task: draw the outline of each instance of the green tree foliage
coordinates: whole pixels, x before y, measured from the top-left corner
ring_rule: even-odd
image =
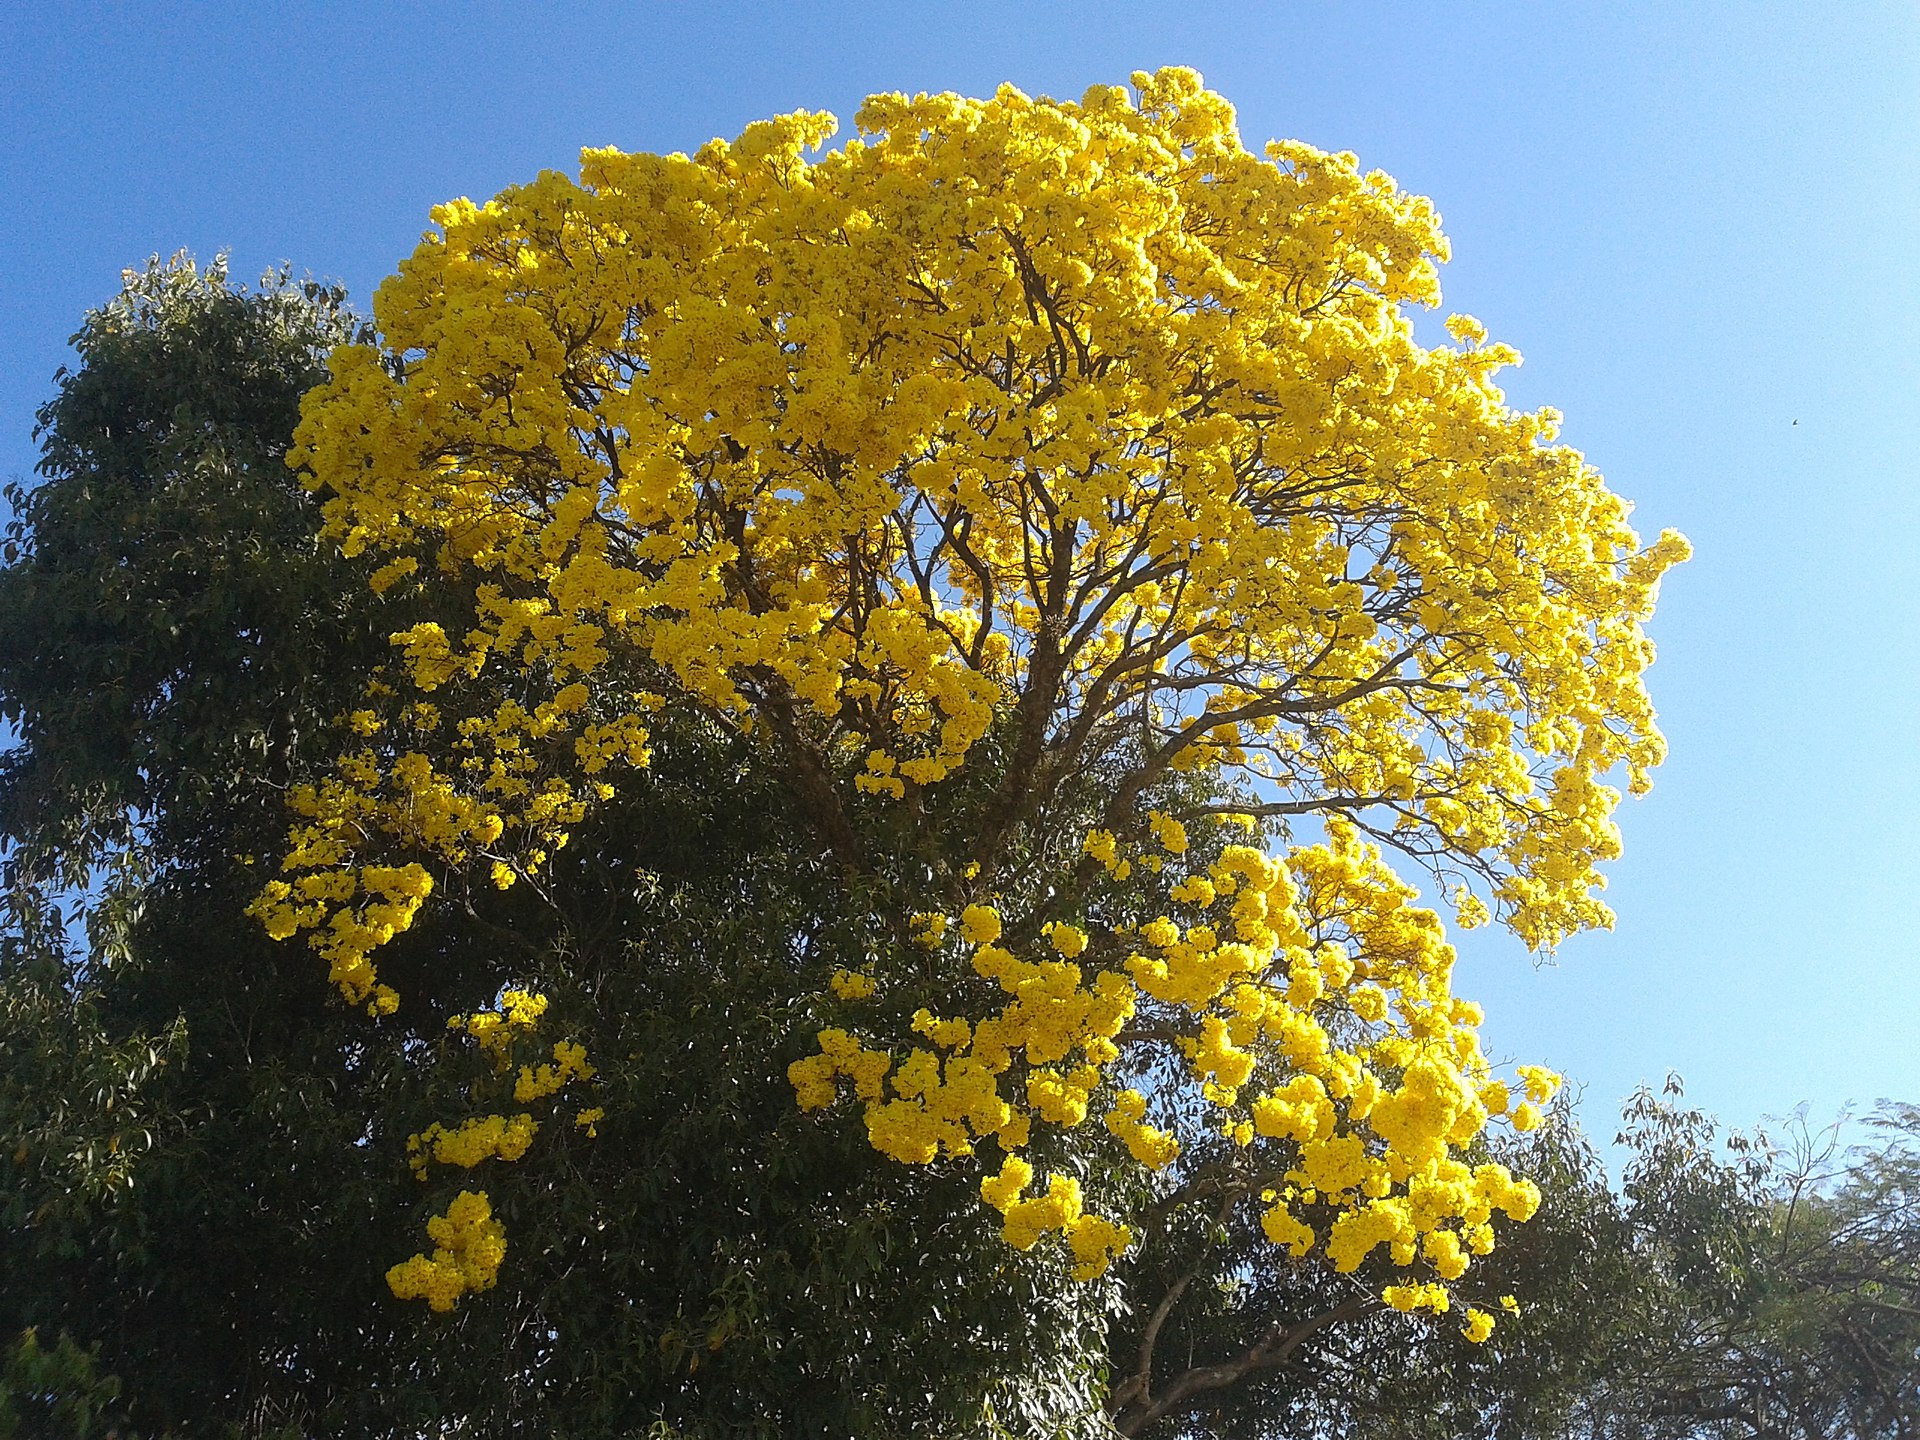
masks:
[[[6,1227],[0,1235],[0,1330],[67,1331],[99,1346],[154,1430],[215,1415],[266,1421],[273,1373],[298,1363],[353,1365],[356,1346],[297,1362],[299,1330],[354,1336],[368,1287],[312,1261],[331,1224],[365,1227],[384,1187],[358,1147],[372,1065],[353,1054],[351,1031],[232,916],[250,877],[238,859],[270,832],[285,776],[340,679],[324,658],[360,653],[377,638],[368,601],[313,539],[307,499],[280,463],[301,392],[323,373],[323,354],[358,330],[338,291],[271,276],[257,293],[230,288],[223,269],[153,261],[75,335],[78,363],[40,414],[41,484],[14,490],[0,590],[0,709],[15,734],[0,769],[0,836],[8,901],[1,1003]]]
[[[1912,1433],[1920,1302],[1920,1117],[1888,1109],[1874,1149],[1846,1160],[1722,1146],[1710,1121],[1670,1097],[1642,1096],[1628,1114],[1626,1183],[1616,1190],[1567,1116],[1479,1151],[1540,1183],[1543,1210],[1475,1269],[1477,1284],[1524,1300],[1485,1346],[1372,1303],[1387,1273],[1283,1265],[1242,1212],[1160,1227],[1138,1257],[1089,1285],[1006,1245],[963,1174],[891,1163],[852,1126],[800,1113],[784,1071],[832,1017],[828,976],[865,969],[894,940],[863,923],[921,883],[910,843],[856,879],[819,847],[803,805],[742,737],[687,712],[655,716],[655,763],[583,821],[544,871],[505,890],[449,872],[440,903],[383,954],[403,1004],[378,1026],[339,1004],[306,954],[271,942],[242,914],[299,768],[330,755],[390,632],[431,617],[424,594],[372,596],[364,567],[315,542],[313,504],[281,464],[298,406],[332,345],[361,332],[336,290],[273,277],[253,292],[179,259],[143,269],[76,336],[79,360],[41,416],[42,482],[16,493],[0,590],[0,709],[16,732],[0,768],[8,906],[0,939],[0,1337],[8,1346],[0,1415],[25,1434],[267,1435],[908,1436],[1101,1434],[1107,1390],[1135,1372],[1150,1330],[1161,1398],[1184,1376],[1236,1372],[1152,1417],[1117,1406],[1137,1434],[1350,1440],[1882,1436]],[[503,974],[550,997],[541,1035],[579,1041],[598,1069],[583,1105],[544,1114],[539,1164],[500,1166],[486,1181],[514,1248],[497,1286],[445,1316],[394,1301],[381,1276],[468,1178],[436,1167],[418,1184],[405,1166],[407,1136],[499,1100],[511,1081],[445,1022],[497,1003]],[[1109,1193],[1136,1172],[1117,1143],[1038,1157]],[[1101,903],[1159,914],[1168,882],[1142,870]],[[963,824],[1004,778],[986,767],[941,800]],[[1168,1208],[1220,1209],[1201,1153]],[[1058,802],[1069,829],[1098,819],[1101,776]],[[901,1021],[939,996],[933,974],[882,998]]]
[[[1784,1149],[1736,1132],[1722,1136],[1711,1118],[1682,1104],[1677,1083],[1670,1081],[1665,1099],[1643,1091],[1627,1106],[1625,1139],[1630,1149],[1619,1212],[1629,1228],[1633,1283],[1616,1299],[1602,1355],[1571,1414],[1576,1434],[1637,1440],[1680,1440],[1684,1437],[1904,1437],[1920,1431],[1920,1112],[1911,1106],[1885,1105],[1869,1122],[1872,1143],[1842,1154],[1832,1130],[1818,1135],[1796,1119]]]
[[[1522,1312],[1482,1348],[1422,1346],[1396,1356],[1353,1332],[1283,1423],[1270,1406],[1230,1434],[1346,1437],[1350,1440],[1439,1440],[1466,1435],[1532,1440],[1894,1440],[1920,1428],[1920,1117],[1911,1106],[1886,1106],[1870,1121],[1870,1142],[1848,1152],[1796,1120],[1785,1148],[1720,1126],[1686,1103],[1677,1078],[1660,1095],[1643,1088],[1624,1108],[1622,1181],[1610,1184],[1599,1155],[1561,1113],[1513,1158],[1538,1177],[1547,1197],[1540,1218],[1501,1260],[1515,1290],[1528,1297]]]
[[[116,1378],[99,1374],[95,1357],[63,1335],[50,1345],[42,1343],[36,1331],[28,1329],[0,1355],[0,1440],[117,1440],[123,1415],[118,1404],[121,1387]]]
[[[342,630],[366,632],[371,604],[340,575],[338,558],[313,540],[313,506],[282,462],[302,393],[323,376],[327,351],[364,333],[337,289],[274,275],[254,294],[229,288],[223,261],[201,270],[182,257],[128,272],[126,286],[72,338],[80,360],[38,415],[42,484],[11,487],[0,586],[0,714],[19,734],[0,771],[0,831],[10,839],[15,880],[62,863],[62,880],[151,834],[172,861],[245,830],[236,812],[259,802],[262,783],[284,784],[300,742],[332,700],[323,688],[339,677],[311,663],[315,654],[341,651]]]
[[[0,1165],[5,1167],[0,1334],[67,1332],[100,1349],[147,1430],[416,1435],[453,1409],[486,1434],[528,1422],[573,1433],[925,1434],[927,1425],[1090,1409],[1105,1294],[1047,1285],[982,1224],[951,1220],[980,1208],[950,1180],[897,1171],[864,1142],[798,1114],[784,1074],[828,973],[861,960],[872,940],[833,923],[842,876],[797,844],[788,793],[715,731],[666,718],[677,761],[594,818],[540,886],[478,887],[395,948],[409,1003],[379,1048],[312,970],[240,914],[259,877],[248,859],[285,822],[280,794],[304,747],[337,744],[335,723],[401,623],[369,596],[364,570],[315,545],[307,498],[280,465],[299,395],[352,322],[335,291],[272,278],[256,293],[179,260],[144,270],[75,337],[81,360],[42,415],[43,483],[16,496],[9,566],[0,579],[0,705],[16,727],[0,810],[11,894],[0,978]],[[387,1294],[383,1270],[416,1245],[426,1195],[404,1168],[404,1137],[462,1106],[487,1069],[447,1035],[446,1015],[490,1004],[503,967],[553,996],[554,1016],[600,1060],[600,1135],[553,1126],[551,1164],[492,1187],[517,1236],[512,1281],[456,1320],[410,1313]],[[736,1049],[777,1038],[776,1063],[742,1076]],[[117,698],[99,726],[86,723],[95,691]]]

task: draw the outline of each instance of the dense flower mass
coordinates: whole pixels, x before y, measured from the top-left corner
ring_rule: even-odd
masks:
[[[1640,791],[1663,749],[1640,678],[1653,653],[1641,629],[1680,537],[1641,546],[1622,503],[1556,434],[1557,416],[1507,409],[1494,377],[1518,357],[1459,315],[1438,347],[1417,341],[1407,307],[1436,304],[1446,244],[1431,205],[1345,156],[1286,141],[1247,151],[1227,103],[1172,69],[1065,101],[875,96],[836,151],[831,116],[789,114],[689,156],[587,151],[578,181],[551,172],[482,206],[455,201],[376,300],[384,348],[345,347],[305,409],[297,453],[345,550],[385,556],[376,587],[424,587],[455,606],[402,632],[333,775],[298,791],[291,852],[254,909],[274,935],[307,934],[349,1000],[391,1013],[374,952],[410,923],[438,868],[480,866],[501,887],[539,872],[589,809],[651,758],[663,709],[692,709],[777,765],[849,874],[887,873],[890,852],[919,858],[917,909],[873,918],[899,961],[820,977],[823,1002],[846,1014],[789,1073],[803,1108],[857,1101],[874,1147],[906,1164],[952,1163],[992,1146],[980,1191],[1021,1249],[1057,1232],[1078,1276],[1098,1277],[1136,1238],[1063,1172],[1041,1180],[1021,1154],[1042,1130],[1102,1135],[1151,1176],[1178,1176],[1196,1114],[1245,1157],[1236,1172],[1274,1245],[1351,1272],[1377,1252],[1427,1278],[1409,1308],[1444,1309],[1447,1286],[1538,1200],[1527,1182],[1460,1158],[1493,1116],[1531,1126],[1555,1081],[1542,1070],[1495,1077],[1478,1049],[1476,1009],[1452,997],[1442,924],[1384,864],[1383,845],[1422,862],[1468,925],[1495,914],[1534,947],[1609,921],[1595,867],[1618,853],[1613,775]],[[1165,914],[1102,913],[1084,897],[1132,878],[1168,885]],[[907,1022],[886,1008],[892,972],[945,977]],[[1324,839],[1277,850],[1219,840],[1226,814],[1253,838],[1303,823]],[[436,1133],[421,1150],[501,1154],[520,1132]],[[984,794],[955,826],[945,795]],[[558,1050],[531,1090],[569,1072]]]
[[[401,1299],[425,1298],[433,1311],[451,1311],[462,1294],[492,1288],[506,1252],[505,1230],[493,1216],[486,1193],[462,1191],[451,1203],[446,1213],[427,1221],[428,1232],[436,1247],[432,1255],[416,1255],[390,1269],[386,1277],[394,1294]]]
[[[1084,1210],[1078,1181],[1058,1173],[1033,1197],[1034,1167],[1021,1156],[1039,1127],[1078,1128],[1100,1103],[1105,1126],[1148,1171],[1162,1172],[1180,1158],[1179,1117],[1202,1113],[1245,1155],[1239,1166],[1267,1237],[1299,1259],[1318,1248],[1338,1271],[1351,1272],[1383,1246],[1396,1266],[1427,1265],[1439,1278],[1420,1294],[1438,1298],[1495,1244],[1494,1215],[1524,1222],[1540,1203],[1537,1187],[1496,1164],[1469,1165],[1459,1156],[1497,1116],[1526,1129],[1559,1080],[1541,1066],[1518,1067],[1526,1100],[1517,1105],[1480,1050],[1477,1008],[1450,993],[1453,954],[1438,920],[1343,821],[1334,819],[1327,844],[1295,848],[1280,860],[1238,843],[1172,886],[1180,914],[1090,933],[1055,922],[1029,960],[1005,947],[999,913],[975,903],[951,926],[926,929],[957,936],[954,999],[978,1019],[915,1013],[911,1029],[929,1043],[906,1048],[886,1037],[865,1042],[840,1027],[820,1032],[817,1053],[792,1063],[788,1073],[804,1109],[829,1107],[844,1091],[862,1103],[872,1144],[905,1164],[972,1155],[986,1141],[1006,1158],[979,1185],[983,1200],[1003,1215],[1006,1240],[1025,1250],[1050,1230],[1062,1233],[1081,1278],[1096,1278],[1132,1241],[1130,1229]],[[1161,1074],[1156,1101],[1114,1077],[1139,1072],[1148,1034],[1181,1058],[1175,1074]],[[1160,827],[1160,844],[1186,848],[1184,836]],[[1141,859],[1165,866],[1175,857],[1148,853]],[[959,983],[966,969],[991,985]],[[1148,1122],[1153,1109],[1167,1116],[1166,1129]]]

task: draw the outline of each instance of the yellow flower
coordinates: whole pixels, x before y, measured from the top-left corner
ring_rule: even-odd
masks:
[[[999,914],[992,907],[981,904],[971,904],[963,910],[960,919],[963,938],[970,944],[979,945],[990,944],[998,939],[1003,931]]]
[[[877,983],[871,974],[864,972],[855,972],[843,968],[836,971],[830,979],[830,987],[836,996],[846,1000],[860,1000],[870,998],[877,992]]]

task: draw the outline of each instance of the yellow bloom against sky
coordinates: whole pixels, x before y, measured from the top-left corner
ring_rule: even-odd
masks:
[[[1460,313],[1431,346],[1413,333],[1450,249],[1431,203],[1342,153],[1287,140],[1248,149],[1229,101],[1177,66],[1055,101],[1002,84],[991,97],[873,95],[838,148],[826,113],[777,115],[686,155],[587,150],[577,180],[551,172],[484,203],[454,200],[374,300],[380,343],[341,348],[304,405],[289,462],[323,499],[324,536],[383,562],[371,583],[434,595],[443,618],[398,631],[328,774],[295,786],[283,863],[250,908],[276,939],[305,938],[346,1000],[383,1018],[401,999],[379,976],[382,948],[412,925],[440,875],[478,866],[536,877],[595,805],[648,765],[673,765],[671,712],[723,728],[794,787],[800,825],[848,878],[875,946],[871,968],[819,977],[839,1016],[786,1072],[803,1111],[856,1105],[872,1147],[901,1164],[971,1163],[1012,1247],[1056,1238],[1091,1282],[1134,1245],[1138,1206],[1103,1214],[1065,1166],[1038,1181],[1022,1152],[1051,1153],[1093,1115],[1147,1172],[1208,1148],[1226,1157],[1218,1194],[1287,1251],[1353,1272],[1376,1251],[1425,1275],[1431,1306],[1540,1201],[1531,1181],[1471,1159],[1489,1123],[1533,1129],[1559,1078],[1534,1065],[1502,1078],[1480,1045],[1481,1008],[1452,994],[1453,948],[1386,854],[1429,876],[1465,929],[1496,919],[1533,950],[1612,923],[1596,866],[1619,856],[1615,780],[1642,794],[1665,752],[1642,681],[1658,582],[1688,551],[1674,531],[1644,544],[1598,473],[1558,437],[1558,414],[1509,408],[1495,378],[1519,358]],[[437,1122],[408,1142],[415,1171],[522,1159],[540,1125],[525,1111]],[[540,1103],[595,1072],[575,1043],[519,1065],[514,1104]],[[396,1270],[392,1288],[442,1306],[463,1267],[448,1241]],[[521,1027],[511,1005],[454,1025],[509,1046]],[[917,985],[909,1032],[866,1004]],[[1158,876],[1173,914],[1134,913]],[[964,784],[983,798],[956,816],[939,797]]]
[[[1487,1048],[1545,1060],[1591,1083],[1595,1130],[1619,1092],[1677,1066],[1701,1103],[1742,1121],[1795,1104],[1920,1092],[1904,1030],[1920,996],[1907,910],[1920,852],[1920,762],[1903,738],[1918,700],[1907,633],[1920,602],[1914,568],[1920,307],[1911,260],[1920,47],[1908,7],[1593,6],[1536,10],[1325,6],[1103,7],[1097,27],[1065,8],[916,7],[912,24],[875,24],[868,10],[610,6],[576,10],[578,31],[528,26],[519,11],[395,6],[326,18],[326,65],[234,14],[185,38],[120,9],[19,10],[0,22],[0,57],[18,79],[5,100],[6,235],[36,283],[11,288],[0,321],[0,471],[28,474],[30,421],[76,316],[146,252],[234,246],[239,272],[280,259],[346,279],[362,303],[416,242],[430,207],[462,194],[482,199],[549,168],[573,176],[582,144],[685,154],[762,116],[816,106],[852,122],[865,94],[895,90],[1078,96],[1144,65],[1191,64],[1234,101],[1247,145],[1296,136],[1437,199],[1453,248],[1443,308],[1413,321],[1421,347],[1454,347],[1440,320],[1467,311],[1528,358],[1497,381],[1522,411],[1549,402],[1565,412],[1564,437],[1638,503],[1638,530],[1684,529],[1700,556],[1671,582],[1652,632],[1663,652],[1651,681],[1673,752],[1651,800],[1622,810],[1626,856],[1609,867],[1616,931],[1570,941],[1556,971],[1532,973],[1517,943],[1469,937],[1464,991],[1487,1003]],[[925,628],[884,628],[861,643],[920,676],[922,688],[862,753],[873,793],[923,782],[964,747],[974,691],[920,647]],[[639,724],[589,735],[572,793],[531,794],[557,830],[598,779],[644,753]],[[430,898],[399,865],[380,876],[371,939]],[[444,836],[488,822],[417,775],[423,820]],[[712,386],[742,383],[691,345],[681,363]],[[410,653],[417,667],[456,660],[423,634]],[[572,724],[559,686],[550,712],[512,725]],[[591,32],[596,64],[581,67],[578,33]]]
[[[545,689],[445,719],[460,764],[435,770],[430,735],[367,741],[293,801],[305,824],[258,909],[276,936],[309,930],[349,999],[377,995],[371,951],[408,925],[427,882],[417,859],[557,849],[615,763],[646,765],[648,712],[685,695],[727,723],[757,723],[804,773],[829,778],[864,755],[852,788],[895,801],[952,777],[995,719],[1032,699],[1050,718],[1020,733],[1021,767],[1071,774],[1117,725],[1153,737],[1137,781],[1221,765],[1269,784],[1278,816],[1327,799],[1391,833],[1418,829],[1530,947],[1609,922],[1593,866],[1618,854],[1611,772],[1638,793],[1664,752],[1640,679],[1655,584],[1687,547],[1673,534],[1644,549],[1595,472],[1556,439],[1556,415],[1508,410],[1494,377],[1518,357],[1457,315],[1446,346],[1419,345],[1406,307],[1435,304],[1446,245],[1430,203],[1340,155],[1288,141],[1246,151],[1227,102],[1182,70],[1055,104],[1004,86],[992,100],[870,98],[848,144],[808,160],[835,132],[831,116],[799,111],[684,157],[589,151],[578,183],[553,173],[480,206],[458,200],[376,299],[385,347],[411,357],[397,380],[370,346],[336,353],[331,384],[309,398],[295,449],[342,548],[420,561],[473,601],[473,625],[453,635],[431,622],[394,637],[412,685],[464,712],[462,684],[523,670]],[[624,656],[656,667],[658,691],[607,697],[607,663]],[[366,862],[369,828],[399,845],[398,865]],[[856,864],[859,838],[833,817],[831,843]],[[972,859],[993,865],[1002,834],[989,824]]]

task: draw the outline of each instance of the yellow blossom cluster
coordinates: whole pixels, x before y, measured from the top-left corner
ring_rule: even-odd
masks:
[[[980,1187],[983,1199],[1003,1215],[1003,1234],[1008,1243],[1020,1250],[1029,1250],[1050,1232],[1059,1232],[1065,1240],[1072,1257],[1074,1278],[1089,1281],[1105,1273],[1114,1258],[1130,1246],[1134,1237],[1128,1227],[1084,1210],[1080,1182],[1067,1175],[1053,1174],[1044,1193],[1022,1198],[1033,1179],[1033,1168],[1019,1156],[1009,1154],[998,1173],[983,1180]]]
[[[1124,1089],[1117,1094],[1105,1120],[1108,1129],[1121,1139],[1134,1159],[1151,1170],[1162,1170],[1180,1154],[1179,1143],[1173,1134],[1145,1123],[1148,1102],[1138,1090]]]
[[[515,1102],[525,1104],[550,1096],[575,1079],[585,1081],[593,1078],[596,1070],[587,1060],[584,1047],[575,1042],[561,1041],[553,1044],[551,1063],[519,1066],[513,1093]]]
[[[293,829],[281,870],[294,878],[270,880],[248,908],[276,939],[310,930],[309,943],[330,964],[329,979],[351,1003],[366,1003],[373,1015],[392,1013],[398,1002],[392,989],[379,983],[372,952],[409,927],[421,903],[432,892],[433,878],[418,860],[396,866],[358,862],[370,836],[452,866],[490,856],[493,883],[507,889],[519,874],[496,850],[510,833],[519,838],[517,865],[532,873],[569,840],[568,826],[578,823],[591,800],[613,793],[605,783],[534,774],[540,762],[519,747],[522,731],[543,735],[554,726],[552,703],[531,715],[509,701],[482,722],[462,721],[454,753],[467,752],[463,768],[477,781],[471,790],[415,749],[387,759],[371,746],[353,749],[336,760],[336,776],[292,789],[288,805],[302,821]],[[517,750],[512,766],[500,757],[503,750]]]
[[[430,1161],[470,1169],[488,1159],[516,1161],[525,1154],[539,1128],[531,1114],[523,1113],[510,1117],[494,1114],[472,1117],[450,1128],[436,1122],[408,1138],[409,1163],[418,1179],[426,1180]]]
[[[870,973],[854,971],[842,968],[830,978],[830,987],[837,996],[843,999],[852,1000],[871,998],[877,992],[877,982]]]
[[[310,826],[298,830],[285,867],[293,871],[307,864],[326,866],[298,875],[295,881],[271,880],[248,907],[275,939],[287,938],[302,928],[318,927],[311,944],[329,964],[329,979],[351,1003],[363,1003],[374,1017],[393,1013],[399,1003],[396,991],[378,983],[370,952],[410,926],[417,909],[433,889],[432,878],[420,864],[345,866],[350,849],[336,837],[327,840]],[[338,795],[337,787],[298,787],[290,802],[300,813],[319,813],[322,791]]]
[[[1551,1098],[1559,1080],[1542,1066],[1519,1066],[1513,1080],[1530,1099],[1514,1109],[1478,1043],[1479,1008],[1451,994],[1452,952],[1439,921],[1348,823],[1333,820],[1322,845],[1294,847],[1283,860],[1238,843],[1171,883],[1179,914],[1107,931],[1056,920],[1039,928],[1046,949],[1029,961],[1010,950],[998,909],[975,901],[940,928],[919,917],[922,935],[952,934],[977,976],[993,982],[970,1017],[916,1012],[910,1028],[933,1046],[902,1047],[831,1028],[789,1072],[803,1109],[825,1109],[850,1079],[876,1149],[908,1164],[971,1155],[983,1140],[998,1146],[1003,1163],[980,1183],[982,1199],[1003,1215],[1006,1238],[1023,1250],[1055,1231],[1070,1245],[1076,1275],[1098,1276],[1131,1241],[1127,1225],[1086,1213],[1077,1181],[1054,1174],[1042,1194],[1024,1199],[1035,1173],[1020,1155],[1037,1124],[1073,1129],[1105,1095],[1105,1126],[1147,1171],[1166,1171],[1183,1154],[1179,1117],[1209,1113],[1241,1154],[1245,1194],[1268,1238],[1296,1259],[1319,1253],[1336,1271],[1353,1272],[1373,1253],[1433,1278],[1392,1287],[1386,1299],[1401,1308],[1445,1309],[1452,1284],[1495,1245],[1495,1215],[1523,1223],[1539,1206],[1538,1188],[1494,1162],[1471,1165],[1461,1157],[1497,1115],[1526,1129],[1528,1108]],[[1114,1078],[1118,1065],[1138,1064],[1156,1042],[1178,1057],[1198,1105],[1170,1102],[1171,1129],[1148,1124],[1148,1096]],[[1142,1034],[1125,1049],[1116,1040],[1131,1020]],[[1064,957],[1108,957],[1094,970]],[[1491,1317],[1468,1326],[1490,1334]]]
[[[425,1299],[435,1312],[451,1311],[461,1295],[493,1288],[507,1249],[504,1228],[494,1219],[486,1192],[463,1191],[450,1203],[447,1213],[429,1218],[426,1231],[436,1247],[431,1255],[417,1254],[387,1270],[386,1278],[391,1292],[400,1299]]]
[[[514,1101],[523,1106],[551,1098],[571,1083],[592,1081],[595,1073],[582,1044],[570,1041],[553,1042],[546,1062],[515,1063],[550,1007],[549,997],[538,991],[507,987],[495,1007],[449,1017],[446,1029],[473,1042],[492,1074],[475,1083],[475,1092],[499,1088],[511,1074]],[[390,1290],[400,1299],[425,1298],[436,1312],[450,1310],[462,1294],[491,1287],[505,1252],[505,1228],[493,1218],[486,1192],[461,1192],[445,1215],[428,1220],[428,1230],[438,1247],[432,1257],[417,1255],[387,1271]],[[523,1159],[542,1127],[532,1112],[479,1114],[450,1125],[434,1122],[406,1139],[409,1165],[417,1179],[427,1181],[433,1163],[470,1170],[489,1160],[512,1162]],[[579,1109],[572,1123],[592,1138],[605,1111],[598,1106]]]
[[[449,1017],[447,1027],[448,1031],[465,1033],[493,1063],[497,1070],[510,1067],[516,1041],[534,1030],[549,1007],[549,998],[541,992],[509,988],[500,993],[497,1010],[482,1009],[469,1014],[456,1014]]]
[[[852,1082],[853,1095],[863,1103],[869,1138],[876,1149],[903,1163],[926,1164],[941,1156],[971,1156],[977,1141],[990,1138],[1009,1152],[1026,1145],[1034,1119],[1069,1128],[1083,1121],[1106,1066],[1120,1054],[1112,1039],[1132,1013],[1133,996],[1122,975],[1106,973],[1083,985],[1083,969],[1061,956],[1080,953],[1088,941],[1083,929],[1062,923],[1048,928],[1050,958],[1025,962],[1000,945],[1003,921],[991,905],[967,906],[949,928],[971,944],[973,971],[994,983],[1001,1003],[976,1021],[916,1011],[911,1028],[932,1046],[914,1046],[901,1060],[837,1027],[820,1032],[818,1053],[795,1061],[787,1071],[803,1110],[832,1105],[842,1077]],[[1051,1228],[1075,1243],[1076,1267],[1098,1274],[1125,1243],[1095,1217],[1082,1217],[1077,1183],[1072,1190],[1071,1221],[1021,1229],[1051,1211],[1027,1207],[1007,1232],[1024,1250]],[[1122,1100],[1108,1123],[1125,1129],[1142,1151],[1174,1153],[1171,1137],[1140,1123],[1145,1101],[1137,1114]],[[1048,1191],[1064,1207],[1067,1191]],[[1018,1087],[1003,1078],[1018,1070]]]
[[[855,1038],[842,1029],[830,1028],[821,1031],[817,1038],[819,1053],[794,1062],[789,1068],[788,1076],[796,1091],[800,1108],[809,1110],[822,1108],[833,1103],[837,1095],[836,1078],[844,1076],[852,1081],[856,1095],[863,1100],[878,1101],[882,1095],[885,1076],[892,1066],[891,1058],[885,1052],[864,1049]]]

